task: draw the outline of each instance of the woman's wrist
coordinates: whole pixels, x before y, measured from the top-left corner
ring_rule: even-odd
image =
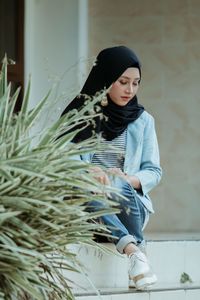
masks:
[[[125,177],[128,182],[132,187],[133,185],[133,188],[137,189],[141,189],[141,184],[139,178],[133,175],[127,175],[126,173]]]

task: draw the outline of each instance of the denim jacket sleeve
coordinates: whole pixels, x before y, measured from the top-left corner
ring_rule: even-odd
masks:
[[[146,116],[145,120],[142,143],[141,142],[142,149],[141,153],[140,168],[134,175],[139,178],[140,182],[141,182],[142,190],[143,194],[145,195],[155,187],[159,182],[161,178],[162,174],[162,170],[160,166],[160,160],[159,151],[156,133],[155,128],[154,119],[150,114],[146,113],[147,117]]]
[[[158,145],[154,122],[154,118],[148,113],[145,110],[140,117],[134,122],[128,125],[127,136],[127,140],[125,157],[124,168],[124,172],[130,175],[134,175],[138,177],[141,183],[143,195],[148,197],[148,192],[152,190],[159,182],[162,174],[162,170],[160,166],[160,162]],[[91,153],[87,153],[80,156],[86,162],[91,162],[93,154]]]

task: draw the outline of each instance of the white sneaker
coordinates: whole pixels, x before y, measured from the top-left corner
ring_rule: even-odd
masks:
[[[129,284],[130,287],[135,287],[135,288],[140,290],[144,290],[148,288],[155,283],[156,283],[157,279],[156,275],[152,273],[150,266],[146,257],[141,251],[138,251],[129,256],[130,267],[129,270],[129,277],[133,282],[133,284]]]
[[[128,287],[131,288],[136,288],[136,286],[134,282],[130,277],[129,279],[129,283]]]

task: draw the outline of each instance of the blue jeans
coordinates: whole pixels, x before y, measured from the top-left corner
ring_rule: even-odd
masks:
[[[148,211],[141,201],[137,196],[137,192],[131,187],[129,183],[124,180],[120,178],[116,177],[113,181],[111,185],[118,188],[121,194],[127,198],[127,200],[123,200],[115,195],[111,198],[117,200],[119,204],[120,212],[116,216],[115,214],[102,216],[100,219],[108,228],[111,232],[114,237],[117,237],[117,239],[113,239],[117,249],[120,253],[124,253],[124,249],[128,244],[132,242],[136,245],[141,246],[145,244],[143,236],[143,229],[147,219],[149,215]],[[96,211],[103,208],[103,203],[99,201],[92,201],[90,204],[91,210]]]

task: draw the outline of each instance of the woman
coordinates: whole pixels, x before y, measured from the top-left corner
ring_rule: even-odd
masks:
[[[75,108],[79,110],[84,104],[85,99],[84,94],[91,96],[95,95],[96,92],[108,89],[106,97],[100,103],[101,110],[105,118],[95,118],[95,127],[91,125],[83,129],[74,137],[74,142],[76,142],[87,139],[91,136],[93,131],[102,136],[106,144],[111,145],[120,150],[112,153],[99,152],[92,154],[86,154],[82,155],[82,160],[95,164],[92,170],[94,177],[102,183],[111,185],[120,189],[122,195],[129,199],[129,201],[121,201],[121,210],[119,214],[115,215],[107,215],[102,217],[103,222],[111,229],[113,236],[117,237],[116,244],[116,248],[120,253],[124,253],[129,257],[130,263],[129,276],[134,286],[138,289],[145,289],[156,282],[156,277],[151,270],[145,252],[145,243],[143,235],[143,230],[149,218],[149,215],[154,212],[151,200],[147,194],[160,182],[162,172],[159,160],[159,153],[153,117],[145,111],[144,107],[138,104],[137,94],[141,79],[141,66],[137,57],[133,51],[126,47],[122,46],[118,46],[104,49],[100,52],[92,69],[81,91],[81,95],[77,96],[66,108],[63,114]],[[96,210],[102,205],[97,200],[94,204]]]

